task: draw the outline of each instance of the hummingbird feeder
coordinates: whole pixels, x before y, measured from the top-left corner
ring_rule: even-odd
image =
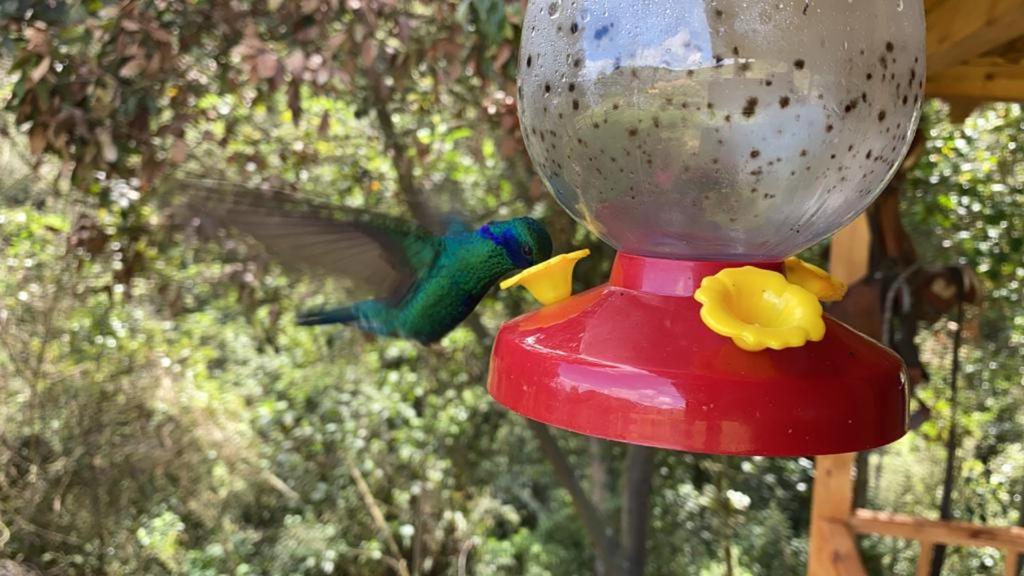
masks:
[[[534,164],[561,207],[618,251],[608,284],[570,297],[571,269],[583,253],[561,255],[504,283],[523,285],[542,298],[545,307],[506,323],[496,337],[488,386],[494,399],[528,418],[584,434],[631,443],[696,452],[772,456],[829,454],[869,449],[900,439],[907,427],[907,377],[901,360],[882,346],[823,313],[820,302],[840,299],[846,288],[819,269],[790,257],[840,229],[865,210],[894,174],[916,128],[925,73],[923,8],[920,0],[860,0],[853,2],[802,0],[655,0],[639,2],[600,0],[531,0],[526,9],[519,60],[519,109],[524,139]]]

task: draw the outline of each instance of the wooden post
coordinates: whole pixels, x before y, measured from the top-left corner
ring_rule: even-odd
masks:
[[[920,543],[920,552],[916,567],[916,576],[929,576],[931,572],[931,568],[933,561],[935,550],[935,545],[932,541],[922,540]]]
[[[858,555],[854,535],[847,525],[853,506],[853,477],[855,453],[818,457],[815,466],[815,478],[813,486],[808,567],[808,576],[838,576],[842,574],[865,574]],[[834,276],[850,285],[865,277],[869,272],[871,231],[867,216],[863,215],[835,235],[832,241],[830,255],[830,269]],[[854,558],[848,558],[852,549]]]
[[[1020,558],[1018,550],[1004,550],[1005,560],[1004,576],[1019,576],[1020,568]]]

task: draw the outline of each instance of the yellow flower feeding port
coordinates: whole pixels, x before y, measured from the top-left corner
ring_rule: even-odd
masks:
[[[694,298],[702,304],[700,317],[713,332],[732,339],[737,346],[747,351],[756,352],[767,348],[778,350],[803,346],[809,341],[820,341],[826,333],[822,307],[815,295],[798,285],[792,284],[780,273],[750,266],[738,268],[727,268],[716,274],[704,278],[699,289],[694,294]]]
[[[568,298],[572,295],[572,281],[573,273],[576,263],[590,254],[588,248],[570,253],[559,255],[526,270],[502,282],[500,288],[505,290],[521,284],[543,305],[550,305]]]
[[[823,302],[838,302],[844,297],[847,291],[847,287],[844,283],[833,277],[821,268],[794,257],[791,257],[785,260],[785,275],[787,280],[806,289]]]

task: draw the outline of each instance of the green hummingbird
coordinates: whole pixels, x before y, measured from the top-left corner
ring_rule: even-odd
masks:
[[[340,278],[369,288],[375,298],[344,306],[298,313],[299,325],[349,324],[375,335],[412,339],[425,344],[435,343],[459,325],[503,276],[543,262],[552,256],[552,240],[541,222],[529,217],[490,222],[474,229],[454,217],[439,234],[410,221],[373,212],[320,204],[277,192],[226,190],[216,184],[191,182],[191,189],[200,191],[191,198],[200,200],[194,211],[201,220],[234,228],[251,236],[286,267],[314,275]]]

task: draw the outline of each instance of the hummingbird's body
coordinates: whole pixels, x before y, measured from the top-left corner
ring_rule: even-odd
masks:
[[[514,271],[534,265],[534,258],[522,252],[530,232],[539,237],[544,228],[530,218],[488,224],[475,231],[449,233],[437,239],[437,258],[399,302],[393,305],[381,300],[368,300],[346,307],[299,315],[299,324],[306,325],[340,323],[353,324],[368,332],[386,336],[398,336],[428,343],[437,341],[468,317],[484,297],[501,278]],[[551,256],[550,240],[539,238],[538,263]]]
[[[253,236],[286,266],[347,279],[371,288],[378,297],[343,307],[300,313],[297,321],[302,325],[351,324],[373,334],[409,338],[425,343],[436,342],[463,321],[503,276],[548,260],[552,251],[551,239],[541,223],[529,217],[488,223],[475,231],[456,223],[442,234],[434,234],[409,222],[380,214],[312,204],[278,195],[238,194],[225,195],[220,189],[200,205],[203,213]]]

